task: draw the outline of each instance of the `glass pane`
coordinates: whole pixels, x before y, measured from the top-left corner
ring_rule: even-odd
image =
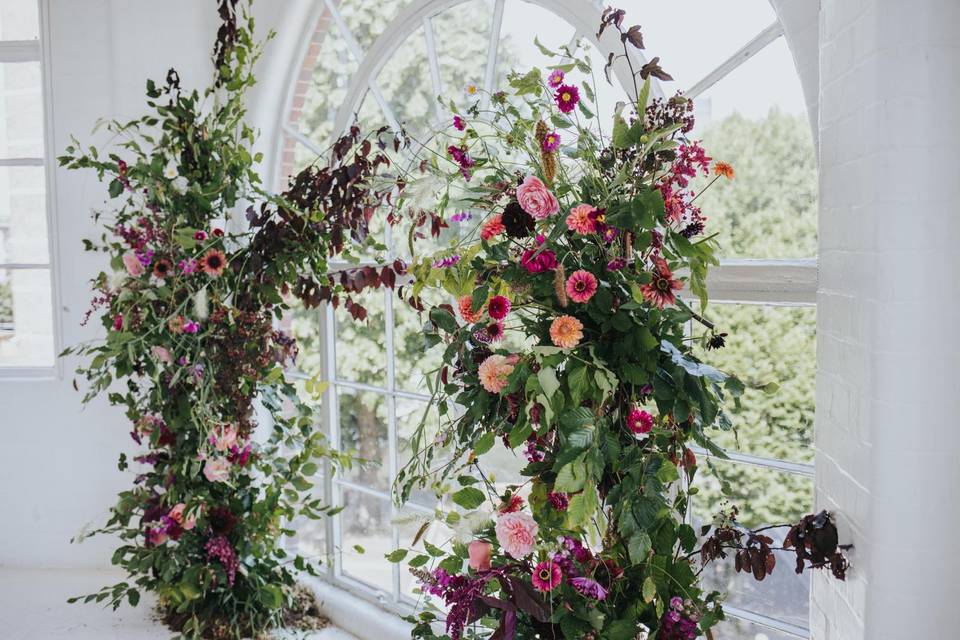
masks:
[[[532,67],[537,67],[547,75],[547,67],[558,63],[558,59],[545,56],[534,43],[535,34],[544,46],[559,53],[562,46],[569,45],[574,35],[574,28],[558,15],[538,5],[518,0],[505,3],[504,15],[498,51],[496,88],[505,90],[506,78],[511,69],[523,72]],[[530,30],[530,25],[536,25],[536,32]]]
[[[775,382],[781,387],[773,394],[750,388],[741,396],[741,408],[737,411],[731,402],[727,410],[737,432],[712,429],[709,434],[723,447],[765,457],[809,463],[814,462],[813,429],[815,405],[816,346],[816,307],[795,307],[744,305],[712,305],[707,308],[707,317],[716,323],[718,331],[728,333],[725,348],[706,352],[701,351],[699,355],[712,365],[736,375],[746,382],[760,383]],[[696,325],[693,333],[700,333]]]
[[[38,4],[37,0],[4,0],[0,5],[0,40],[30,40],[39,38],[39,27]]]
[[[21,263],[42,264],[48,261],[47,225],[45,201],[44,167],[0,167],[0,263]]]
[[[411,559],[415,553],[424,553],[424,540],[440,548],[448,549],[453,533],[449,528],[440,522],[434,521],[428,516],[424,516],[409,514],[403,514],[398,518],[399,540],[400,547],[412,550],[405,560]],[[423,597],[419,590],[419,582],[410,572],[408,567],[403,561],[400,565],[400,588],[401,596],[417,601]],[[415,546],[411,544],[420,530],[426,523],[430,524]],[[424,565],[423,569],[430,570],[435,566],[435,560]]]
[[[768,0],[739,0],[735,2],[716,2],[712,0],[673,0],[669,2],[645,2],[635,10],[628,9],[626,24],[641,24],[645,48],[642,53],[648,58],[660,57],[662,66],[676,80],[662,84],[667,95],[690,88],[765,28],[777,20]]]
[[[345,40],[329,18],[322,18],[318,30],[314,35],[298,80],[292,101],[289,123],[324,150],[329,144],[337,111],[344,100],[350,78],[357,71],[358,63],[350,54]],[[297,153],[310,158],[302,164],[313,162],[314,153],[302,147]]]
[[[715,626],[712,630],[715,640],[794,640],[801,637],[767,628],[741,619],[734,618],[728,615],[728,619]]]
[[[50,272],[46,269],[0,270],[0,366],[21,367],[50,367],[54,365],[54,347]]]
[[[279,328],[295,339],[298,351],[294,368],[310,376],[318,375],[322,369],[323,359],[321,339],[320,316],[324,313],[324,309],[305,309],[298,300],[288,300],[292,308],[286,311],[280,323]]]
[[[709,156],[732,164],[736,172],[734,181],[719,180],[697,201],[707,219],[707,232],[718,234],[722,257],[797,258],[815,256],[817,251],[817,169],[811,130],[793,61],[784,40],[780,38],[696,100],[697,128],[691,135],[702,139]],[[691,184],[693,191],[701,191],[706,183],[704,178]]]
[[[290,540],[290,547],[301,555],[310,560],[322,563],[324,570],[330,564],[332,559],[327,557],[326,536],[326,530],[328,518],[322,516],[318,519],[312,519],[304,517],[300,517],[290,522],[289,528],[297,532]],[[323,493],[324,479],[322,475],[318,475],[315,481],[314,490],[311,495],[311,499],[323,499]]]
[[[40,62],[25,62],[0,64],[0,157],[41,157],[43,153],[43,110]]]
[[[343,0],[338,5],[339,10],[349,30],[364,51],[368,50],[377,38],[390,26],[394,19],[404,8],[410,4],[411,0],[379,0],[373,3],[366,0]]]
[[[354,320],[345,307],[342,300],[335,313],[336,321],[336,372],[338,379],[380,386],[386,386],[385,318],[384,314],[385,292],[380,290],[367,290],[362,293],[351,295],[352,299],[366,308],[368,317],[363,321]]]
[[[401,469],[410,461],[413,454],[413,439],[421,425],[423,425],[422,437],[424,442],[428,443],[434,440],[439,432],[439,415],[437,409],[425,402],[410,399],[398,398],[396,402],[398,451],[399,465]],[[428,489],[420,489],[412,492],[410,502],[429,508],[434,508],[438,502],[434,492]]]
[[[348,489],[341,489],[344,509],[339,516],[341,520],[341,539],[339,551],[343,573],[372,586],[393,593],[393,564],[386,561],[383,556],[394,549],[391,524],[391,509],[389,501]]]
[[[387,408],[388,396],[377,393],[346,388],[338,388],[341,450],[352,452],[363,462],[353,464],[352,468],[343,472],[345,479],[382,491],[388,491],[390,486],[389,446],[387,420]]]
[[[475,98],[468,97],[465,91],[468,85],[482,87],[486,64],[490,30],[492,23],[494,4],[492,0],[470,0],[445,11],[432,18],[440,71],[441,83],[445,99],[451,99],[459,105],[471,104]],[[429,74],[424,73],[425,81],[429,81]]]
[[[428,69],[428,64],[424,29],[421,27],[412,33],[384,65],[377,77],[377,82],[383,95],[397,119],[408,132],[415,135],[427,130],[434,123],[436,98]]]
[[[712,460],[703,466],[696,482],[701,491],[693,500],[692,523],[697,530],[705,522],[711,522],[718,511],[728,509],[730,502],[739,508],[738,523],[750,528],[795,522],[811,511],[813,499],[813,478],[727,462]],[[701,575],[705,587],[728,593],[727,601],[730,605],[802,626],[808,625],[809,571],[799,575],[794,572],[795,554],[787,551],[776,551],[776,569],[760,583],[749,574],[736,572],[732,555],[710,563]],[[780,547],[787,528],[777,528],[766,531]],[[728,503],[721,494],[721,484],[726,485]]]
[[[440,303],[444,297],[425,291],[421,297],[425,310],[421,313],[399,298],[393,298],[394,316],[395,377],[397,389],[414,392],[429,394],[427,382],[428,376],[432,384],[436,385],[439,367],[441,367],[444,344],[437,344],[427,350],[422,330],[428,319],[428,312],[432,306]]]

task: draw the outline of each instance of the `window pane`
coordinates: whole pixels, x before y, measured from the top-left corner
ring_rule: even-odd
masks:
[[[0,157],[41,157],[43,153],[43,108],[41,86],[40,62],[0,63]]]
[[[339,10],[349,30],[364,51],[368,50],[377,38],[390,26],[392,21],[406,6],[410,4],[411,0],[379,0],[373,3],[366,0],[346,0],[339,3]]]
[[[323,307],[316,309],[304,309],[300,301],[291,301],[293,308],[285,312],[281,327],[284,331],[296,339],[298,352],[296,360],[296,369],[310,376],[318,375],[322,370],[323,363],[322,338],[320,324],[320,315],[324,313]]]
[[[429,516],[417,516],[402,514],[398,525],[400,547],[414,550],[407,557],[408,561],[415,553],[424,553],[424,540],[438,547],[449,549],[448,542],[452,539],[453,532],[440,522],[432,521]],[[400,595],[415,601],[421,599],[422,595],[419,591],[419,582],[410,572],[409,567],[404,563],[400,563]],[[413,540],[424,524],[429,522],[429,526],[421,536],[416,545],[412,546]],[[426,564],[423,568],[428,570],[435,567],[435,560]]]
[[[702,464],[697,480],[700,491],[693,500],[692,523],[697,530],[705,522],[711,522],[718,511],[728,509],[731,502],[739,509],[738,523],[750,528],[796,521],[811,510],[813,499],[813,478],[761,468],[710,459],[706,465]],[[776,569],[760,583],[750,574],[736,573],[732,555],[710,563],[701,575],[705,587],[728,593],[727,602],[731,605],[804,627],[808,619],[809,572],[797,575],[794,570],[795,557],[792,552],[776,551]],[[781,546],[786,528],[766,531],[775,541],[775,546]],[[721,494],[721,485],[726,487],[727,495]]]
[[[54,365],[54,350],[50,272],[46,269],[0,270],[0,365],[15,367],[49,367]]]
[[[322,516],[318,519],[312,519],[304,517],[300,517],[290,522],[288,528],[297,532],[289,541],[290,547],[297,553],[312,561],[321,563],[323,570],[327,570],[332,559],[327,557],[326,537],[327,517]],[[315,479],[314,489],[311,493],[311,499],[323,499],[323,488],[325,480],[322,474],[318,474]],[[323,506],[328,506],[325,501]]]
[[[464,92],[467,85],[472,84],[482,87],[486,64],[490,29],[493,17],[493,3],[485,0],[470,0],[445,11],[432,18],[444,97],[460,105],[473,101],[472,97],[468,98]],[[425,81],[429,81],[429,75],[425,73]]]
[[[37,0],[4,0],[0,5],[0,40],[30,40],[39,38],[39,25],[38,4]]]
[[[800,637],[771,629],[743,620],[728,616],[728,618],[712,629],[715,640],[795,640]]]
[[[342,450],[355,452],[357,457],[364,461],[343,472],[345,479],[382,491],[389,491],[390,481],[389,450],[387,420],[387,396],[377,393],[346,388],[338,388],[340,428],[340,445]]]
[[[812,307],[783,307],[748,305],[712,305],[707,308],[707,317],[715,322],[719,331],[728,333],[726,347],[700,354],[709,364],[736,375],[746,382],[760,383],[775,382],[781,387],[771,395],[755,389],[748,389],[741,398],[741,408],[737,411],[731,402],[727,410],[737,432],[712,429],[709,434],[723,447],[765,457],[808,463],[814,462],[813,433],[816,360],[816,309]],[[699,327],[695,326],[693,331],[699,334]]]
[[[396,371],[395,376],[397,389],[427,394],[429,390],[427,383],[429,377],[431,384],[436,384],[439,369],[441,365],[444,345],[440,343],[427,350],[423,329],[428,320],[429,308],[442,301],[442,297],[425,292],[421,297],[425,310],[421,313],[402,300],[394,298],[394,345],[396,353]]]
[[[697,128],[691,135],[702,140],[710,157],[732,163],[737,174],[733,181],[719,180],[697,202],[707,219],[707,233],[717,233],[723,257],[798,258],[815,256],[817,249],[817,168],[810,126],[792,59],[784,41],[780,38],[696,100]],[[694,191],[701,191],[705,184],[703,178],[690,185]]]
[[[437,409],[425,402],[410,399],[398,398],[396,402],[398,454],[399,458],[399,468],[403,469],[412,459],[414,446],[423,447],[423,442],[428,443],[433,441],[439,432],[439,415]],[[438,501],[433,491],[428,488],[414,490],[411,494],[409,501],[417,505],[429,508],[437,506]],[[423,441],[416,446],[412,440],[418,436],[418,430],[422,425],[423,429],[419,436]],[[438,460],[434,460],[434,465],[438,464]]]
[[[337,110],[344,101],[350,77],[356,72],[358,64],[349,53],[346,42],[330,18],[322,18],[310,46],[293,97],[289,123],[323,150],[329,143]],[[301,146],[298,150],[297,161],[306,164],[313,161],[315,154]]]
[[[0,263],[21,263],[42,264],[48,262],[47,226],[46,221],[44,171],[43,167],[0,167]]]
[[[384,556],[394,549],[391,525],[391,507],[387,500],[344,488],[342,492],[342,503],[345,507],[339,516],[341,520],[341,538],[339,551],[343,573],[389,593],[393,593],[393,564],[385,561]]]
[[[545,56],[534,43],[534,34],[549,49],[559,53],[562,46],[569,45],[574,35],[574,28],[562,18],[542,6],[518,0],[513,0],[505,4],[501,36],[498,50],[497,73],[497,88],[506,90],[506,77],[511,70],[523,71],[536,66],[546,75],[547,66],[559,63],[559,59]],[[537,25],[536,34],[531,32],[530,25]]]
[[[383,67],[377,77],[379,87],[395,116],[408,132],[415,135],[427,130],[434,122],[434,104],[436,100],[429,72],[424,29],[421,27],[411,34]]]
[[[358,295],[353,293],[352,299],[366,308],[368,317],[363,321],[354,320],[344,306],[343,299],[335,312],[336,322],[336,372],[338,379],[385,387],[386,381],[385,317],[384,315],[385,293],[381,290],[368,290]]]

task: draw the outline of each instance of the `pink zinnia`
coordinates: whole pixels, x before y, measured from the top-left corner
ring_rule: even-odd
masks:
[[[595,230],[595,222],[594,217],[590,215],[595,209],[592,205],[586,204],[579,204],[572,208],[566,219],[568,229],[582,235],[593,233]]]
[[[560,584],[562,579],[562,572],[559,566],[551,560],[539,563],[533,570],[532,575],[532,582],[534,587],[538,590],[544,592],[548,592],[552,590]]]
[[[633,434],[638,435],[649,433],[653,429],[654,419],[650,413],[635,407],[629,413],[627,417],[627,426]]]
[[[548,79],[548,85],[552,88],[556,88],[560,86],[563,82],[564,78],[564,72],[560,69],[555,69],[549,74]]]
[[[578,303],[585,303],[590,300],[597,290],[597,280],[593,274],[584,270],[578,270],[571,274],[567,280],[565,290],[570,299]]]
[[[664,259],[660,257],[653,258],[654,265],[653,277],[650,283],[645,284],[640,287],[643,298],[659,309],[676,302],[676,296],[674,292],[682,288],[682,282],[673,278],[672,273]]]
[[[502,221],[502,217],[500,214],[496,214],[484,223],[481,229],[480,235],[483,240],[488,241],[497,236],[504,233],[506,230],[505,226]]]
[[[548,152],[548,153],[557,151],[560,145],[560,138],[559,134],[555,132],[551,132],[546,135],[543,141],[542,146],[543,151]]]
[[[508,314],[511,308],[510,300],[504,296],[498,295],[492,297],[488,304],[488,312],[491,318],[498,320],[503,320]]]
[[[554,97],[558,108],[561,112],[566,113],[573,111],[579,101],[579,92],[577,87],[572,85],[560,85],[556,90]]]

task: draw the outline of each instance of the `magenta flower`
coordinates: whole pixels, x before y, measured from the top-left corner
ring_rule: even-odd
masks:
[[[466,127],[466,122],[458,115],[454,115],[453,120],[453,126],[459,131],[464,131]]]
[[[572,85],[560,85],[556,90],[554,96],[557,106],[561,112],[566,113],[573,111],[580,99],[578,88]]]
[[[554,89],[558,87],[563,83],[564,77],[564,72],[560,69],[555,69],[549,74],[547,82],[550,87]]]
[[[653,416],[649,413],[638,408],[634,407],[629,413],[626,420],[629,430],[636,435],[640,435],[648,433],[652,430],[654,422]]]
[[[567,279],[565,290],[570,299],[578,303],[585,303],[591,299],[597,290],[598,284],[595,276],[590,272],[583,270],[577,270]]]
[[[510,300],[504,296],[498,295],[497,296],[493,296],[488,304],[488,312],[491,318],[498,320],[503,320],[509,312],[511,308]]]
[[[123,326],[123,314],[117,314],[113,319],[113,329],[118,331],[122,330]]]
[[[540,273],[556,269],[558,263],[554,252],[546,249],[542,249],[542,245],[547,241],[544,235],[538,235],[536,240],[538,245],[535,249],[526,249],[521,256],[521,265],[530,273]]]
[[[460,261],[461,257],[456,254],[444,257],[434,262],[433,265],[434,268],[444,268],[452,266]]]
[[[532,582],[534,587],[538,590],[544,592],[548,592],[560,585],[562,578],[562,572],[560,567],[552,561],[540,562],[533,570],[532,575]]]
[[[607,594],[606,590],[596,581],[585,577],[576,577],[570,580],[570,583],[576,591],[585,597],[600,601],[604,600]]]
[[[198,333],[199,329],[199,324],[192,320],[184,319],[181,327],[183,332],[189,334],[194,334]]]
[[[621,270],[626,267],[627,262],[623,257],[619,257],[611,260],[607,263],[606,268],[609,271],[617,271]]]
[[[468,220],[472,218],[471,214],[467,212],[459,212],[450,217],[451,222],[462,222]]]
[[[547,134],[544,139],[542,145],[542,150],[549,153],[557,151],[560,145],[560,137],[558,133],[554,131]]]
[[[205,231],[201,230],[197,230],[194,234],[194,240],[200,242],[207,240],[207,235]]]
[[[569,499],[566,493],[549,491],[547,497],[548,501],[555,510],[560,511],[566,511],[569,505]]]
[[[205,546],[208,560],[214,559],[219,561],[227,575],[228,585],[232,587],[234,583],[237,570],[239,569],[239,562],[235,552],[226,537],[221,535],[210,539]]]

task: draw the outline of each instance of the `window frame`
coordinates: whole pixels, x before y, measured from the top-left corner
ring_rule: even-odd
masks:
[[[396,127],[398,121],[377,85],[376,76],[391,53],[419,28],[423,26],[431,83],[436,94],[442,93],[432,20],[438,14],[467,0],[419,0],[402,10],[389,28],[365,52],[350,32],[334,0],[318,0],[314,24],[339,31],[359,68],[351,76],[347,96],[337,111],[333,132],[346,130],[351,116],[368,96],[375,100],[387,121]],[[746,305],[815,307],[818,282],[818,261],[815,257],[800,259],[722,259],[708,274],[707,285],[713,303]],[[384,291],[386,383],[384,387],[340,379],[336,371],[336,350],[335,311],[328,305],[318,314],[322,362],[320,377],[330,383],[323,397],[323,428],[334,448],[340,448],[340,431],[338,389],[345,388],[378,393],[385,397],[389,406],[387,423],[391,478],[397,472],[397,431],[395,403],[400,398],[429,401],[429,396],[396,389],[393,342],[395,297],[390,289]],[[326,522],[326,550],[332,562],[326,567],[324,577],[332,583],[392,611],[408,613],[411,600],[400,593],[399,564],[393,564],[393,593],[385,593],[344,573],[338,549],[341,542],[339,514]],[[782,23],[776,19],[683,93],[694,100],[773,42],[786,37]],[[577,25],[598,23],[602,6],[591,0],[582,1],[569,13],[573,1],[524,0],[556,13],[575,28],[574,40],[593,33]],[[284,152],[299,144],[321,156],[326,152],[298,130],[291,118],[292,91],[280,119],[278,181],[290,172]],[[765,457],[727,450],[730,464],[751,466],[813,478],[815,465]],[[724,609],[731,616],[795,638],[810,638],[810,629],[754,611],[725,604]],[[506,0],[495,0],[484,75],[484,88],[490,90],[494,81],[497,58],[497,48]],[[340,489],[345,488],[390,500],[390,494],[332,476],[328,465],[324,472],[324,494],[331,505],[342,506]],[[390,523],[394,547],[399,546],[398,525]],[[632,92],[632,83],[624,82],[622,70],[614,69],[627,92]],[[710,458],[715,456],[700,447],[692,447],[698,456]],[[432,510],[414,505],[411,509],[431,514]],[[333,265],[332,270],[356,266],[351,264]],[[652,89],[656,95],[664,95],[658,84]],[[601,51],[605,51],[603,43],[591,38]],[[440,120],[438,105],[434,104],[434,115]],[[391,503],[391,512],[395,517],[398,509]],[[643,64],[643,56],[636,52],[637,59]]]
[[[53,363],[47,366],[32,366],[6,365],[0,362],[0,380],[16,380],[61,379],[63,372],[62,363],[58,355],[62,349],[62,318],[59,312],[60,286],[58,271],[55,267],[59,248],[57,240],[54,200],[55,196],[55,177],[49,160],[55,157],[55,144],[53,140],[53,116],[50,98],[52,91],[50,59],[50,0],[36,0],[38,7],[38,38],[34,40],[0,40],[0,64],[11,64],[36,62],[40,65],[43,138],[42,147],[43,156],[0,157],[0,167],[42,167],[44,171],[44,204],[46,220],[46,236],[48,256],[46,262],[0,262],[0,270],[26,270],[47,271],[50,283],[49,312],[52,318]]]

